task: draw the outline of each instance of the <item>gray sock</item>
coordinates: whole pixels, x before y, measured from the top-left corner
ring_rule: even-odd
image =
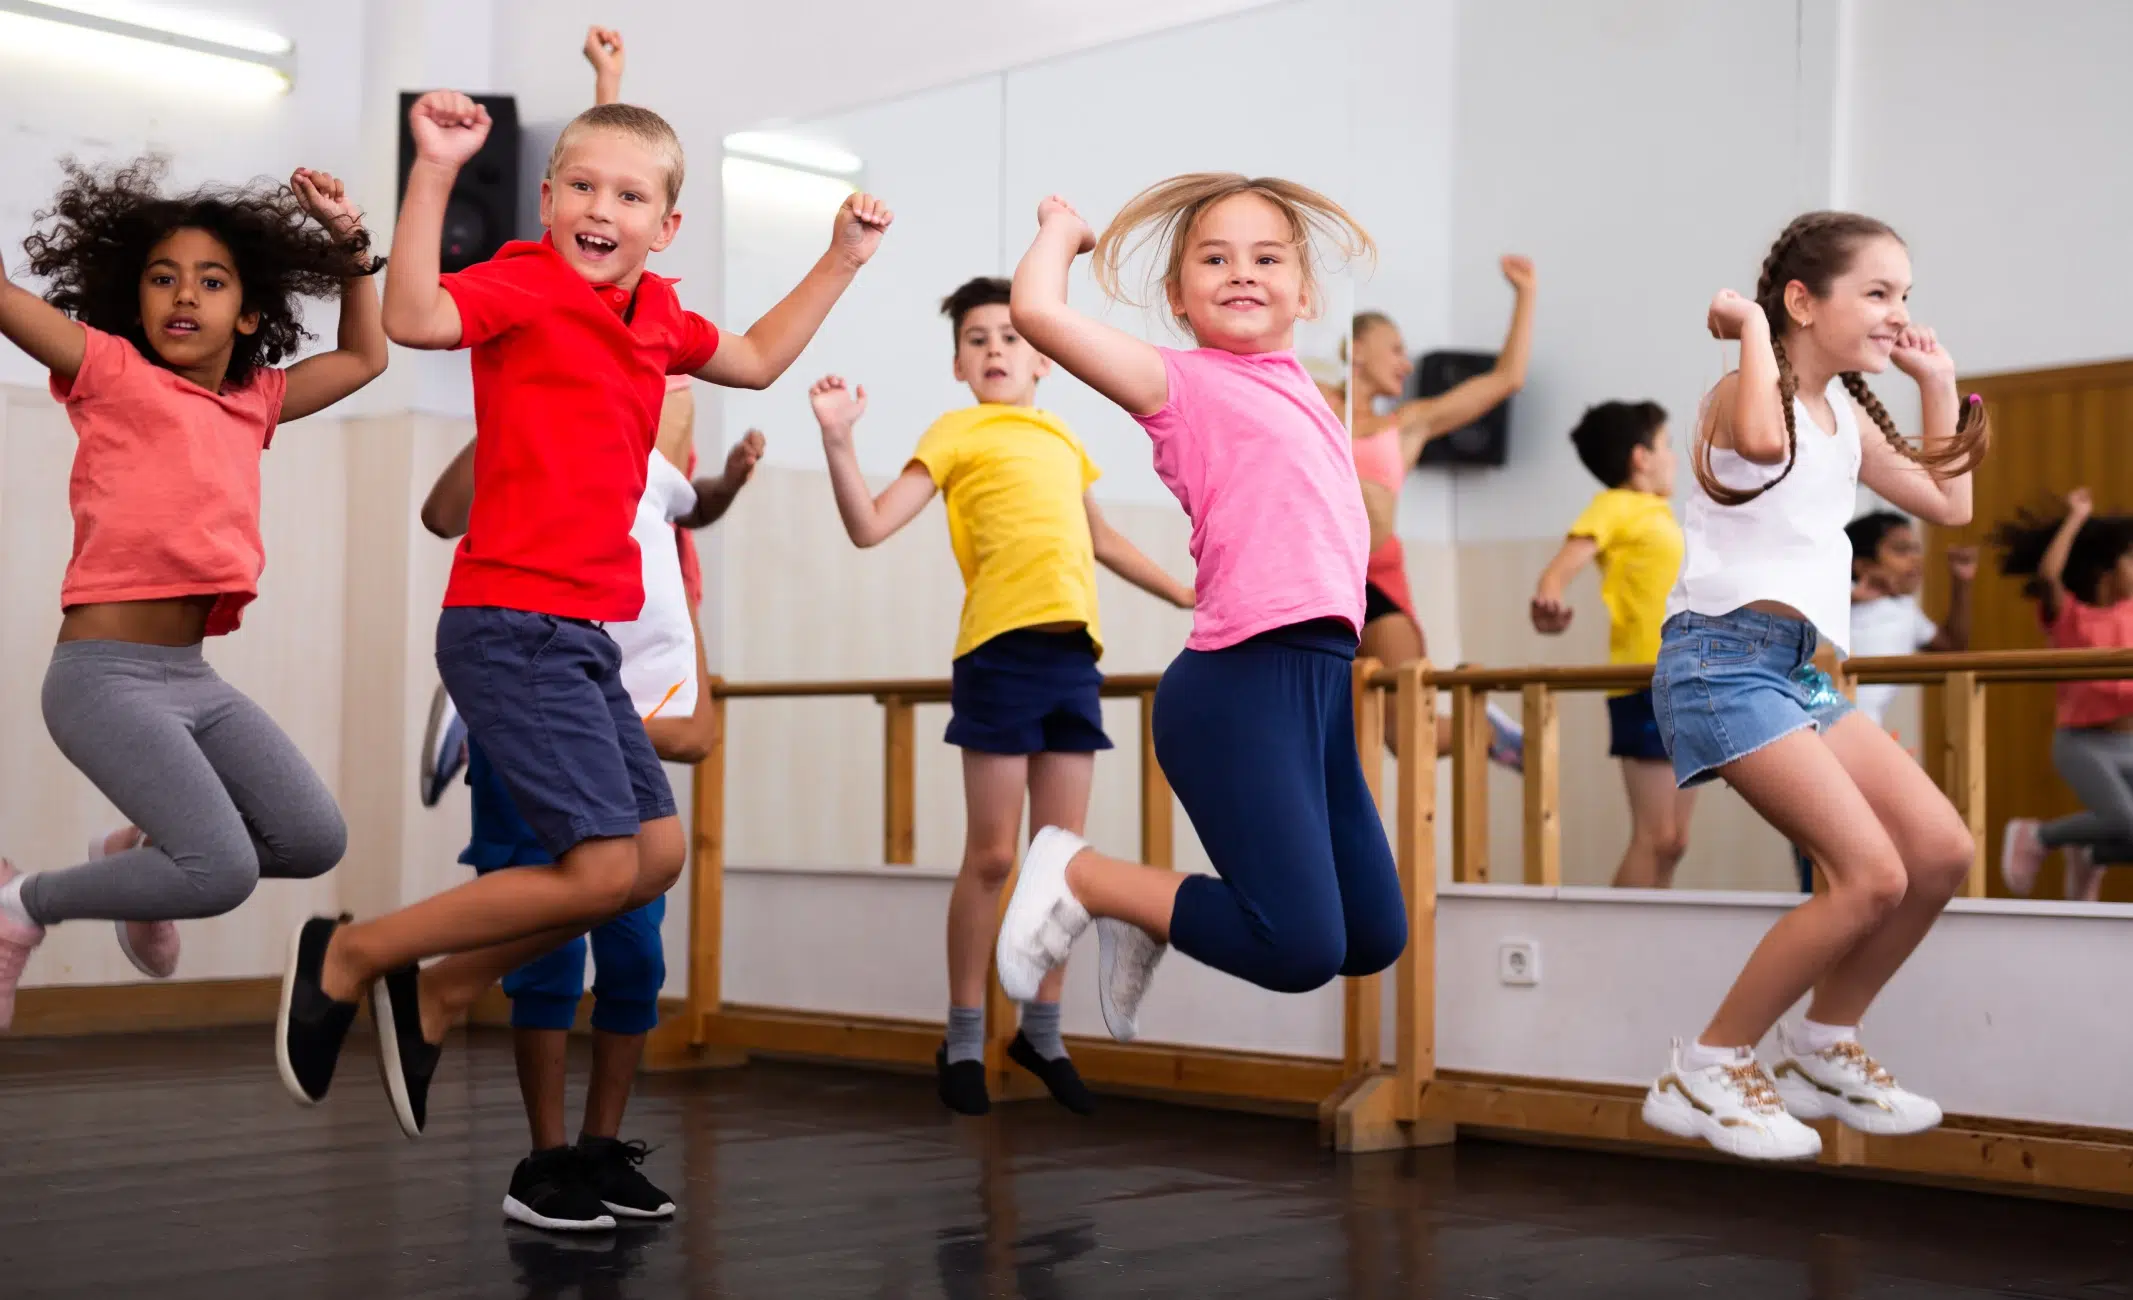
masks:
[[[983,1007],[963,1007],[950,1005],[946,1031],[946,1060],[951,1063],[963,1061],[981,1061],[984,1055],[985,1039],[985,1015]]]
[[[1021,1033],[1040,1056],[1047,1060],[1058,1060],[1067,1056],[1061,1033],[1061,1010],[1058,1002],[1029,1002],[1022,1005],[1020,1024]]]

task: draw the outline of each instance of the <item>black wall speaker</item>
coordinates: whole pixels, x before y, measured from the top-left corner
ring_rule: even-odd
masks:
[[[1500,467],[1507,463],[1510,403],[1507,399],[1468,425],[1431,440],[1424,449],[1417,463]],[[1489,372],[1498,360],[1494,354],[1447,351],[1426,353],[1416,362],[1409,385],[1409,398],[1437,397],[1468,379]]]
[[[487,109],[493,124],[481,150],[461,169],[447,208],[441,245],[441,270],[450,274],[489,259],[504,243],[517,237],[520,202],[520,127],[514,96],[479,95],[472,97]],[[407,116],[421,92],[402,92],[400,99],[399,191],[402,196],[416,155]]]

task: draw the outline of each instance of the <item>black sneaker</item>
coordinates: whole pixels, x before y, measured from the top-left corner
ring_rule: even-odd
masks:
[[[592,1189],[583,1159],[575,1148],[566,1146],[535,1152],[518,1162],[501,1209],[507,1218],[538,1228],[555,1231],[599,1231],[615,1229],[616,1221]]]
[[[358,1003],[333,1001],[321,988],[320,977],[324,956],[334,930],[348,918],[313,917],[303,922],[292,937],[278,1008],[276,1027],[276,1056],[280,1075],[291,1096],[301,1105],[312,1106],[323,1100],[329,1088],[345,1038],[358,1010]]]
[[[649,1182],[638,1169],[649,1153],[642,1141],[623,1142],[613,1139],[581,1136],[577,1145],[588,1186],[603,1205],[618,1219],[664,1219],[675,1215],[677,1206],[668,1194]]]
[[[968,1060],[951,1063],[947,1061],[945,1043],[937,1052],[936,1058],[938,1095],[945,1106],[958,1113],[970,1116],[982,1116],[989,1113],[990,1103],[982,1060]]]
[[[418,988],[419,968],[410,965],[387,974],[372,986],[371,1008],[378,1035],[380,1072],[395,1116],[404,1134],[411,1140],[420,1137],[426,1123],[426,1095],[441,1054],[441,1046],[429,1044],[422,1038]]]
[[[1040,1054],[1019,1030],[1008,1049],[1009,1059],[1039,1078],[1054,1099],[1074,1113],[1086,1116],[1096,1112],[1096,1100],[1081,1079],[1069,1057],[1047,1059]]]

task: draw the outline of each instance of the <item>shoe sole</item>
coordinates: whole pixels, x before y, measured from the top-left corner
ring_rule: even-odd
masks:
[[[1860,1132],[1875,1136],[1907,1136],[1928,1131],[1940,1125],[1943,1117],[1937,1112],[1929,1122],[1921,1123],[1880,1111],[1868,1110],[1838,1100],[1834,1101],[1815,1091],[1795,1085],[1789,1088],[1781,1085],[1777,1091],[1788,1111],[1801,1120],[1825,1119],[1835,1121]]]
[[[378,1054],[380,1075],[397,1122],[405,1137],[412,1141],[420,1138],[423,1130],[415,1123],[411,1100],[407,1092],[392,1002],[383,977],[372,985],[370,1004],[378,1041]],[[535,1226],[547,1226],[536,1217],[520,1220]],[[512,1203],[507,1197],[506,1213]],[[526,1209],[525,1213],[531,1215],[533,1211]]]
[[[1648,1127],[1679,1138],[1701,1142],[1726,1154],[1751,1161],[1780,1162],[1814,1159],[1821,1153],[1820,1135],[1807,1131],[1815,1140],[1813,1148],[1787,1152],[1755,1147],[1739,1139],[1753,1134],[1754,1130],[1725,1126],[1683,1101],[1676,1100],[1669,1094],[1648,1093],[1642,1108],[1642,1120]]]
[[[671,1202],[666,1203],[659,1210],[645,1211],[603,1200],[602,1203],[616,1219],[653,1220],[672,1218],[677,1210],[677,1206]]]
[[[286,966],[278,1003],[275,1044],[277,1067],[286,1089],[299,1105],[310,1108],[318,1105],[322,1099],[309,1097],[299,1081],[289,1059],[288,1044],[294,985],[307,921],[296,928],[290,939]]]
[[[612,1231],[617,1225],[611,1214],[584,1221],[555,1220],[541,1215],[507,1194],[502,1204],[502,1212],[507,1219],[539,1229],[560,1232],[587,1232]]]

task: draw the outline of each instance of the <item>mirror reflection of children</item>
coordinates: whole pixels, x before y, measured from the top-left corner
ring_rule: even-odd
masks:
[[[2010,819],[2004,833],[2000,871],[2011,893],[2030,894],[2046,854],[2062,851],[2066,898],[2087,901],[2099,898],[2104,866],[2133,863],[2133,681],[2063,682],[2058,688],[2057,716],[2052,748],[2054,767],[2085,805],[2084,812],[2046,822],[2028,818]],[[2027,591],[2038,603],[2040,617],[2053,648],[2120,648],[2133,646],[2133,516],[2095,516],[2091,492],[2079,487],[2069,494],[2064,516],[2049,520],[2024,512],[1995,532],[2005,574],[2030,578]]]
[[[1602,573],[1602,597],[1609,614],[1609,663],[1651,664],[1656,660],[1668,596],[1679,575],[1684,542],[1670,503],[1676,463],[1663,407],[1650,402],[1605,402],[1587,410],[1571,435],[1579,458],[1604,486],[1570,527],[1565,542],[1539,579],[1529,613],[1536,631],[1555,636],[1570,627],[1573,609],[1564,600],[1566,585],[1585,564],[1598,562]],[[1696,789],[1677,788],[1648,687],[1609,696],[1610,756],[1620,759],[1631,810],[1631,839],[1613,880],[1615,887],[1668,888],[1684,851]]]

